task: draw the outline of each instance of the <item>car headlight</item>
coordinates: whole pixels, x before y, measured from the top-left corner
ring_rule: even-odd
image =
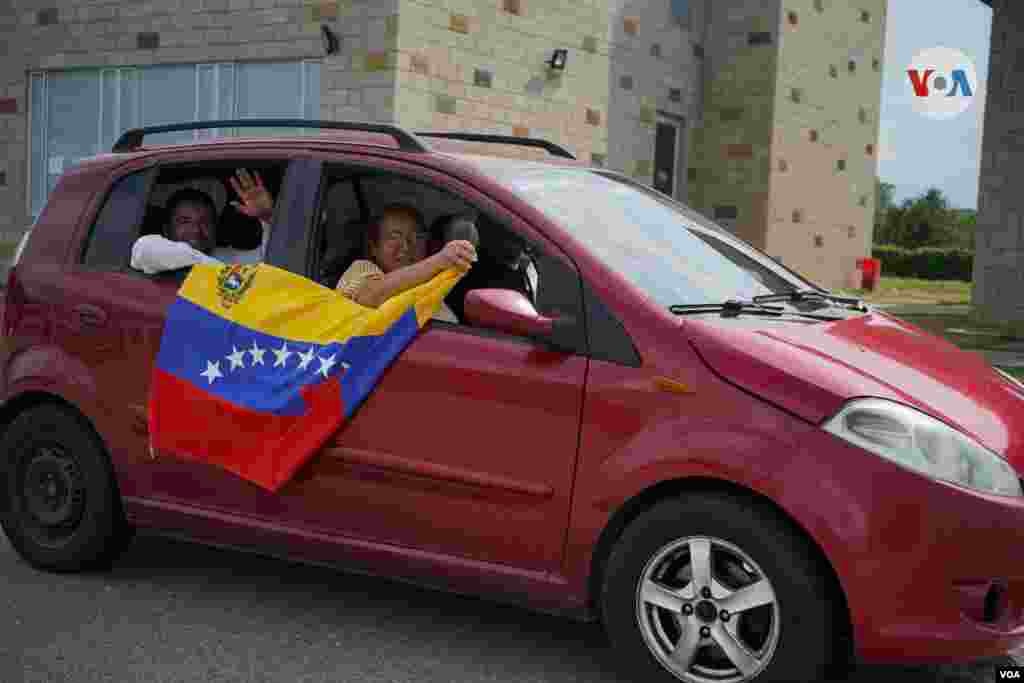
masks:
[[[983,492],[1009,496],[1024,496],[1019,478],[1011,466],[1002,458],[965,435],[942,422],[908,406],[883,399],[859,399],[850,402],[823,426],[825,430],[861,448],[925,475]]]

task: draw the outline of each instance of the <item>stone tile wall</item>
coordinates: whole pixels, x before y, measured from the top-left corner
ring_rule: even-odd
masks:
[[[1024,175],[1024,46],[1021,42],[1024,31],[1024,5],[1010,0],[993,0],[993,26],[983,134],[974,276],[973,303],[979,317],[1011,324],[1019,329],[1024,329],[1024,195],[1021,189],[1021,179]]]
[[[583,0],[569,3],[552,0],[402,0],[398,22],[398,46],[394,56],[397,67],[396,121],[412,129],[466,130],[546,138],[565,146],[579,158],[601,160],[607,156],[609,44],[607,4],[601,0]],[[555,49],[568,49],[567,69],[559,73],[546,66]]]
[[[744,0],[717,1],[710,5],[704,54],[703,123],[693,131],[693,151],[689,171],[689,201],[694,208],[714,219],[751,244],[763,248],[768,198],[771,130],[775,120],[774,105],[778,43],[778,1]]]
[[[771,134],[770,177],[770,206],[765,241],[767,251],[815,281],[834,288],[851,284],[857,276],[856,259],[870,255],[872,240],[886,5],[886,0],[782,0],[779,30],[778,74]]]

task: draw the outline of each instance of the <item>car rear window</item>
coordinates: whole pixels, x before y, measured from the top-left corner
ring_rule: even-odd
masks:
[[[149,175],[147,171],[139,171],[119,179],[112,188],[93,226],[83,252],[83,264],[92,268],[119,270],[128,267],[132,244],[138,232],[137,228],[143,213]]]

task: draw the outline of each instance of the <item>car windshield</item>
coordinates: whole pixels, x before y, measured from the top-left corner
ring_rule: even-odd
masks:
[[[588,246],[592,252],[608,266],[621,274],[661,306],[720,303],[730,299],[749,300],[758,295],[787,293],[802,289],[821,289],[780,266],[774,261],[721,229],[687,214],[685,208],[651,189],[619,176],[589,169],[526,164],[508,165],[483,163],[485,170]]]

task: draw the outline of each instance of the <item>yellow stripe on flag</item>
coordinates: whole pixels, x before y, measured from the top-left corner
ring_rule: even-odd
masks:
[[[179,292],[180,296],[218,316],[249,328],[300,342],[324,345],[333,342],[343,342],[351,337],[382,334],[413,306],[416,310],[418,326],[422,327],[440,308],[444,298],[462,275],[453,269],[441,272],[430,281],[394,296],[376,309],[361,306],[335,291],[306,278],[268,264],[261,264],[237,267],[202,264],[194,266]],[[237,274],[233,284],[226,280],[232,272]]]

